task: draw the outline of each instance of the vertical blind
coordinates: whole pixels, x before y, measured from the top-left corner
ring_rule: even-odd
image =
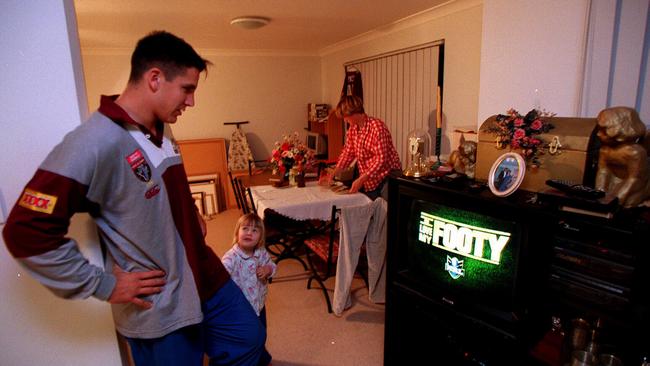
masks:
[[[593,118],[604,108],[615,106],[626,106],[635,108],[646,125],[650,127],[650,0],[624,0],[598,1],[590,0],[588,3],[589,9],[587,40],[585,56],[585,65],[580,107],[580,115]]]
[[[442,92],[444,49],[444,41],[441,40],[413,47],[345,63],[346,70],[358,69],[361,73],[363,91],[364,107],[367,114],[380,119],[385,122],[390,131],[402,164],[406,164],[407,152],[407,138],[409,133],[416,129],[426,129],[431,136],[431,154],[434,154],[438,102],[442,105]]]

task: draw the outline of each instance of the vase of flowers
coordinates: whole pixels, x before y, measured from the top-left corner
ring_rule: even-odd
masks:
[[[533,109],[523,116],[516,110],[511,108],[504,114],[497,115],[495,123],[487,127],[486,131],[496,135],[496,144],[497,148],[502,149],[507,147],[518,152],[525,158],[527,165],[534,168],[540,166],[541,162],[539,156],[544,154],[543,149],[547,144],[539,135],[547,132],[554,127],[547,119],[555,115],[554,113]]]
[[[304,174],[305,169],[314,165],[315,161],[313,151],[309,150],[300,139],[298,133],[294,132],[293,134],[283,135],[283,141],[275,141],[275,146],[269,159],[270,165],[272,166],[274,175],[278,175],[283,181],[288,181],[290,172],[292,168],[299,174]]]

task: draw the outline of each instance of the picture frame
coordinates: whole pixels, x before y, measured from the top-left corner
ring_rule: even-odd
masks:
[[[218,205],[217,186],[218,179],[208,178],[204,175],[201,180],[200,177],[188,177],[191,194],[203,193],[202,214],[205,217],[210,218],[217,214],[219,209]],[[198,196],[194,198],[197,200]]]
[[[521,184],[524,178],[526,171],[526,164],[524,159],[519,153],[509,152],[500,156],[493,164],[488,175],[488,185],[493,194],[500,197],[505,197],[515,192]]]
[[[203,192],[196,192],[191,194],[195,204],[201,216],[205,215],[205,193]]]

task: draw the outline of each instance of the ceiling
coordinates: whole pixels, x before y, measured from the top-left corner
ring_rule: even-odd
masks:
[[[74,0],[77,17],[81,47],[87,49],[133,48],[138,39],[153,30],[167,30],[185,39],[196,48],[222,50],[280,51],[308,53],[317,53],[324,48],[373,30],[387,26],[399,20],[454,0],[157,0]],[[239,16],[262,16],[271,18],[270,25],[256,30],[247,30],[229,25],[230,20]]]

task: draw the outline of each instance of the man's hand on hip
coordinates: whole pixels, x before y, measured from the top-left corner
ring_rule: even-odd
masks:
[[[132,303],[146,309],[152,308],[153,304],[138,297],[162,292],[162,287],[166,282],[164,278],[165,272],[157,270],[138,272],[126,272],[116,265],[113,265],[113,273],[116,278],[116,285],[108,300],[109,303],[114,304]]]

